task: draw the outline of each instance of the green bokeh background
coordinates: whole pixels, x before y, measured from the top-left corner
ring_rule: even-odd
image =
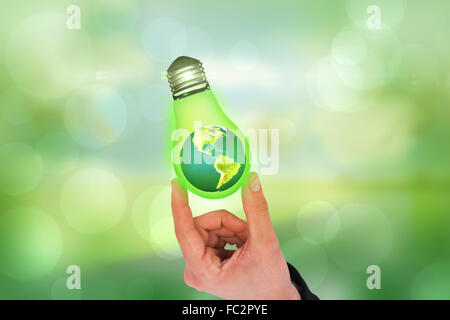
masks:
[[[183,284],[183,263],[171,223],[169,181],[173,174],[167,155],[170,94],[163,72],[178,55],[190,55],[202,60],[213,91],[220,97],[226,113],[243,128],[280,129],[279,173],[261,178],[284,255],[300,271],[314,292],[324,299],[379,299],[450,298],[450,107],[450,43],[448,39],[449,1],[383,0],[240,2],[104,0],[50,1],[19,1],[2,2],[0,13],[0,299],[214,299]],[[190,197],[194,215],[224,207],[243,217],[239,193],[220,201]],[[65,289],[66,270],[69,265],[79,265],[82,273],[82,290]],[[81,8],[81,30],[68,30],[66,9],[73,3]],[[368,30],[366,7],[374,4],[381,8],[381,30]],[[378,265],[381,269],[381,290],[367,290],[367,266]]]

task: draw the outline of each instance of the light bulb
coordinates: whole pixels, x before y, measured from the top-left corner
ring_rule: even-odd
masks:
[[[210,88],[200,61],[186,56],[176,58],[167,71],[167,76],[173,96],[173,113],[174,117],[172,138],[172,159],[175,172],[179,180],[185,188],[202,197],[213,199],[223,198],[230,195],[239,189],[248,177],[250,166],[250,157],[249,144],[246,137],[224,112]]]

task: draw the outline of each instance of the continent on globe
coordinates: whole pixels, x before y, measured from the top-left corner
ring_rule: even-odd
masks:
[[[234,160],[226,156],[222,155],[216,158],[214,165],[215,168],[220,174],[221,175],[218,183],[216,189],[220,189],[220,187],[232,179],[238,172],[240,167],[240,163],[235,163]]]
[[[192,141],[195,146],[199,152],[206,153],[212,155],[210,150],[204,148],[208,146],[213,146],[216,141],[226,133],[225,129],[215,126],[211,126],[209,127],[203,127],[194,131],[194,135]]]
[[[245,150],[241,140],[233,131],[224,127],[215,125],[211,125],[195,129],[184,142],[180,152],[181,162],[181,169],[184,176],[190,184],[200,190],[207,192],[220,192],[230,188],[237,183],[242,176],[246,167],[246,160]]]

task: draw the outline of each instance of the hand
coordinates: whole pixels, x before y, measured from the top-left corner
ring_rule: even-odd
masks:
[[[242,191],[243,206],[247,219],[247,223],[225,210],[220,210],[212,212],[193,218],[186,191],[182,188],[176,180],[172,180],[172,211],[176,235],[186,262],[184,278],[187,285],[225,299],[300,299],[300,295],[291,282],[287,265],[271,222],[267,203],[263,194],[259,178],[256,174],[252,173]],[[226,243],[237,245],[237,250],[225,250]]]

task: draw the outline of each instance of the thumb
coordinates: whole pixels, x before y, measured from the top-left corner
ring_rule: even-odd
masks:
[[[247,220],[249,232],[249,238],[257,240],[256,244],[261,242],[267,243],[277,239],[271,222],[268,207],[268,205],[263,193],[259,177],[256,173],[251,172],[248,180],[242,191],[242,196],[243,206]]]

